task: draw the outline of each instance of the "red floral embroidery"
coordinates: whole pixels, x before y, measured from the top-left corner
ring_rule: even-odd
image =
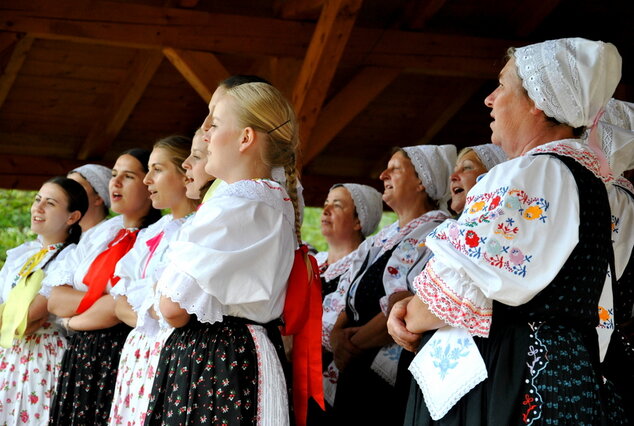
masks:
[[[479,240],[480,240],[478,236],[474,231],[470,230],[466,233],[465,241],[468,246],[474,248],[472,247],[477,247],[479,244]]]

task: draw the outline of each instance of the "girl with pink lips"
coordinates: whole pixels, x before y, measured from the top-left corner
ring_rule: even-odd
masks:
[[[73,180],[63,177],[56,177],[46,182],[39,190],[31,207],[31,230],[38,235],[37,240],[25,243],[7,252],[7,259],[0,273],[0,424],[6,425],[29,424],[45,424],[48,420],[48,410],[57,381],[66,344],[63,328],[56,323],[46,308],[46,298],[40,294],[42,276],[53,271],[74,248],[82,234],[79,222],[88,207],[88,198],[82,186]]]
[[[109,293],[119,280],[114,274],[114,268],[117,262],[133,245],[139,230],[155,222],[160,216],[160,211],[152,208],[147,187],[143,182],[150,152],[143,149],[131,149],[120,155],[113,168],[109,187],[112,209],[120,215],[105,222],[90,239],[82,239],[75,250],[54,273],[47,276],[43,284],[45,290],[49,295],[48,307],[51,312],[63,318],[63,325],[72,335],[62,363],[62,369],[54,401],[51,407],[50,424],[105,424],[109,416],[118,363],[122,347],[130,328],[116,317],[114,299]]]
[[[165,340],[173,330],[152,307],[154,299],[154,287],[164,267],[165,255],[169,245],[195,210],[198,201],[187,198],[185,170],[181,166],[190,152],[191,139],[181,136],[171,136],[157,141],[149,158],[149,170],[144,179],[149,191],[153,207],[160,210],[168,209],[172,212],[164,216],[158,221],[140,232],[132,249],[117,263],[114,274],[122,279],[111,292],[116,301],[115,313],[120,320],[133,328],[126,340],[121,355],[110,418],[110,425],[142,425],[145,419],[149,398],[161,349]]]

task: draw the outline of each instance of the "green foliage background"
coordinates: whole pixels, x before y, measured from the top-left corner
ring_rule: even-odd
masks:
[[[36,191],[4,190],[0,189],[0,267],[5,264],[6,256],[6,251],[36,237],[34,233],[30,231],[30,207],[35,196]],[[304,213],[304,222],[302,228],[303,240],[311,245],[319,251],[327,251],[327,243],[321,234],[320,225],[321,208],[307,207]],[[396,215],[392,212],[384,212],[379,229],[397,220]]]
[[[6,260],[6,251],[19,245],[26,241],[34,239],[36,235],[30,231],[30,208],[36,193],[35,191],[5,190],[0,190],[0,268]]]

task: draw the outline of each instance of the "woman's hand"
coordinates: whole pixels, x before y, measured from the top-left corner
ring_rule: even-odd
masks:
[[[410,296],[397,302],[392,306],[387,323],[388,332],[398,345],[411,352],[416,352],[420,344],[421,338],[421,334],[412,333],[406,329],[405,317],[407,313],[407,305],[414,296]]]
[[[429,309],[427,304],[422,301],[419,297],[412,297],[407,305],[404,320],[408,331],[412,333],[422,333],[426,331],[433,330],[443,327],[447,324],[432,313]]]
[[[351,339],[358,330],[358,327],[352,327],[344,328],[334,326],[331,335],[331,345],[333,349],[333,356],[335,364],[340,371],[344,371],[347,366],[352,360],[363,352],[361,348],[358,347],[351,342]]]

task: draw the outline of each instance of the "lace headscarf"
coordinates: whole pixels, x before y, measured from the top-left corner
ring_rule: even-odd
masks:
[[[613,94],[621,77],[621,58],[615,46],[609,43],[578,38],[566,38],[538,43],[515,49],[514,56],[518,73],[529,96],[546,115],[574,128],[592,126],[599,114]]]
[[[361,231],[364,237],[371,235],[376,229],[381,219],[383,208],[382,194],[378,191],[370,186],[351,183],[346,183],[342,184],[337,184],[330,188],[330,190],[339,187],[343,187],[349,192],[354,203],[357,214],[362,228]]]
[[[87,164],[72,170],[69,174],[73,173],[77,173],[83,177],[92,187],[95,191],[103,200],[108,209],[111,205],[108,186],[112,175],[112,170],[104,166],[95,164]]]
[[[438,201],[440,209],[446,209],[446,203],[450,197],[449,186],[450,177],[457,159],[457,152],[454,145],[419,145],[402,148],[406,153],[413,164],[417,174],[423,185],[428,196],[432,199]]]
[[[502,163],[508,159],[506,153],[499,146],[489,143],[490,144],[479,145],[470,147],[476,154],[484,166],[488,171],[498,164]]]
[[[611,99],[606,106],[604,114],[598,124],[598,129],[601,140],[603,150],[607,158],[614,175],[617,176],[621,175],[624,171],[634,169],[634,104],[621,101],[615,99]]]

